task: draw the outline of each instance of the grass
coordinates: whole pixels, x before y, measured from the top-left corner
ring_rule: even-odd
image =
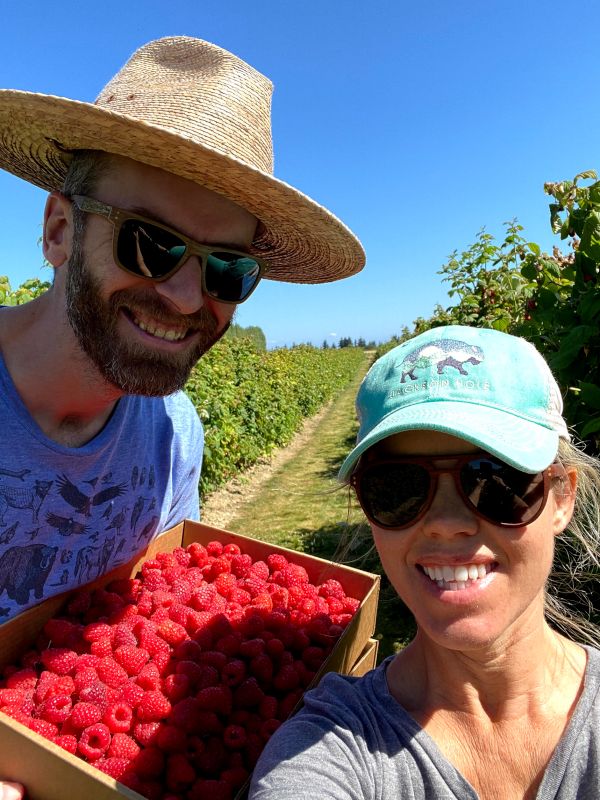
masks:
[[[359,384],[370,363],[366,357],[363,367],[354,380],[329,406],[309,439],[294,457],[277,470],[264,485],[256,497],[248,501],[228,525],[229,529],[283,546],[382,574],[378,557],[373,548],[369,530],[350,490],[338,484],[336,477],[340,465],[354,444],[358,427],[355,416],[354,403]],[[411,637],[414,629],[411,616],[383,576],[376,634],[380,641],[379,660],[402,647]]]

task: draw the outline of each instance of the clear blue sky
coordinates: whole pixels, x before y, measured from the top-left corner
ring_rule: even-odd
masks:
[[[517,216],[529,238],[550,249],[556,238],[550,233],[544,181],[571,178],[581,170],[600,167],[600,60],[598,56],[599,5],[591,0],[566,3],[553,0],[410,0],[252,0],[106,0],[102,3],[62,0],[59,4],[0,0],[2,57],[0,65],[0,87],[23,89],[91,101],[138,46],[159,36],[185,34],[210,40],[237,54],[274,80],[273,120],[276,175],[328,207],[356,232],[367,251],[367,267],[356,277],[326,285],[303,286],[266,281],[236,315],[239,324],[261,326],[271,347],[307,341],[317,344],[346,336],[385,341],[419,316],[429,316],[435,304],[450,305],[438,271],[452,250],[467,248],[483,225],[494,235],[502,235],[504,221]],[[30,277],[45,276],[38,241],[45,194],[40,190],[0,171],[0,200],[4,222],[0,245],[0,274],[7,274],[14,288]]]

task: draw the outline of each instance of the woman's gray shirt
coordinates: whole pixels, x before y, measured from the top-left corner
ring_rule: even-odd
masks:
[[[470,784],[445,757],[432,739],[390,694],[385,673],[391,658],[360,679],[334,674],[325,675],[319,687],[306,694],[304,708],[276,732],[267,745],[254,771],[249,800],[386,800],[390,798],[409,798],[413,800],[477,800],[478,795]],[[600,651],[587,647],[588,657],[584,688],[571,719],[548,765],[536,796],[537,800],[598,800],[600,796]]]

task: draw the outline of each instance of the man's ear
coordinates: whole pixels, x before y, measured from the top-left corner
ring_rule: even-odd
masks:
[[[556,480],[551,490],[554,498],[555,508],[553,526],[555,535],[560,535],[568,525],[571,519],[573,513],[577,488],[577,470],[573,467],[565,468],[564,474]]]
[[[71,254],[72,234],[72,213],[71,202],[65,196],[58,192],[53,192],[48,195],[45,206],[44,215],[42,244],[44,257],[53,267],[58,267],[67,262]]]

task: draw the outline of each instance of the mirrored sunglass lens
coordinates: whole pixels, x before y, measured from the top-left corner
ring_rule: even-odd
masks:
[[[219,300],[239,302],[245,299],[255,286],[260,276],[260,266],[255,259],[225,251],[211,253],[207,258],[205,277],[206,289],[209,294]]]
[[[430,478],[426,469],[417,464],[399,464],[381,463],[366,468],[360,480],[359,492],[360,502],[368,517],[381,525],[389,527],[401,527],[410,524],[421,512],[429,494]]]
[[[462,488],[472,504],[482,515],[493,521],[518,525],[527,523],[538,513],[544,496],[544,485],[543,474],[531,475],[494,460],[484,459],[474,459],[463,466],[461,473]]]
[[[140,220],[128,219],[121,224],[117,242],[117,257],[121,264],[132,273],[155,279],[163,277],[172,271],[181,261],[185,257],[186,245],[179,237],[160,227]]]

